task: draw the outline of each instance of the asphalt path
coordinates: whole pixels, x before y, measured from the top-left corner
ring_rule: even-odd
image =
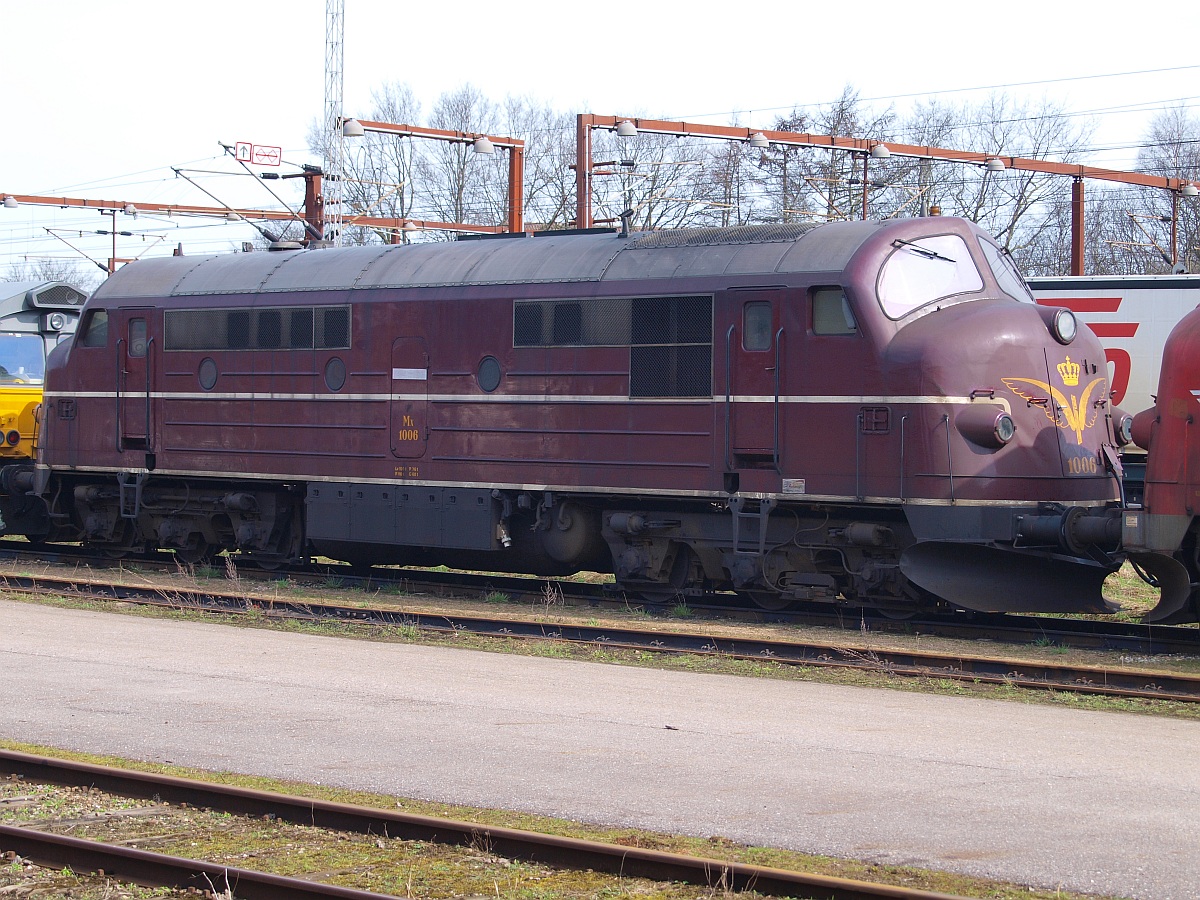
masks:
[[[885,863],[950,870],[1038,886],[1161,900],[1200,897],[1200,722],[886,690],[696,674],[314,636],[54,608],[0,599],[0,736],[13,740],[219,771],[234,771],[440,801],[527,811],[585,821],[699,835]]]

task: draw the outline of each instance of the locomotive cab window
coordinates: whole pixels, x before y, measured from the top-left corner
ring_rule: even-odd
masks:
[[[857,333],[857,322],[852,309],[843,289],[839,287],[815,288],[811,296],[812,320],[813,333],[820,335],[851,335]]]
[[[881,268],[877,287],[879,300],[886,315],[892,319],[899,319],[917,309],[940,300],[981,290],[983,282],[966,242],[958,235],[940,235],[911,241],[899,239],[893,242],[893,250]]]
[[[743,349],[747,351],[762,351],[769,350],[772,345],[772,307],[770,303],[763,301],[754,301],[746,304],[743,309]]]
[[[39,334],[0,332],[0,384],[40,384],[44,380],[45,358],[45,345]]]
[[[985,257],[1002,291],[1017,300],[1031,303],[1035,302],[1031,291],[1008,253],[990,242],[981,238],[979,242]]]
[[[106,347],[108,327],[108,314],[106,310],[96,309],[88,312],[81,328],[79,342],[82,347]]]

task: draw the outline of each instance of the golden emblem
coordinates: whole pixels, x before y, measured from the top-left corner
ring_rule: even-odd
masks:
[[[1078,385],[1081,368],[1080,364],[1072,362],[1070,357],[1066,356],[1065,362],[1058,364],[1057,369],[1063,382],[1064,386],[1074,386]]]
[[[1074,393],[1069,396],[1046,382],[1027,378],[1002,378],[1003,383],[1015,394],[1030,403],[1040,405],[1047,417],[1059,427],[1074,431],[1078,444],[1083,445],[1083,431],[1094,424],[1099,414],[1100,407],[1092,404],[1092,394],[1098,387],[1097,397],[1102,397],[1107,383],[1107,378],[1094,378],[1084,389],[1078,399]],[[1080,364],[1072,362],[1069,356],[1057,368],[1064,385],[1070,387],[1078,385],[1081,368]],[[1053,409],[1046,398],[1033,396],[1017,384],[1029,384],[1048,394],[1053,401]],[[1061,419],[1058,414],[1060,408],[1063,414]]]

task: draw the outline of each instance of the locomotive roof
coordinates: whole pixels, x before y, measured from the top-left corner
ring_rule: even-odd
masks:
[[[819,224],[777,225],[635,233],[629,235],[545,233],[534,237],[287,251],[196,257],[168,257],[137,261],[121,268],[94,293],[97,300],[219,294],[525,283],[588,282],[746,274],[774,274],[841,271],[863,243],[883,226],[875,221]]]

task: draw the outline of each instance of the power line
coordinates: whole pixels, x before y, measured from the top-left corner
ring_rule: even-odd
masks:
[[[908,93],[856,99],[864,103],[886,101],[960,93],[1021,87],[1031,87],[1069,82],[1178,72],[1200,69],[1200,65],[1183,66],[1116,73],[1105,73],[1021,82],[1004,83],[971,87],[926,90]],[[750,110],[733,110],[717,113],[705,113],[665,117],[674,120],[690,121],[696,118],[711,118],[717,116],[735,116],[745,113],[763,112],[767,113],[791,110],[809,109],[837,103],[841,98],[807,104],[795,104],[784,106],[757,108]]]

